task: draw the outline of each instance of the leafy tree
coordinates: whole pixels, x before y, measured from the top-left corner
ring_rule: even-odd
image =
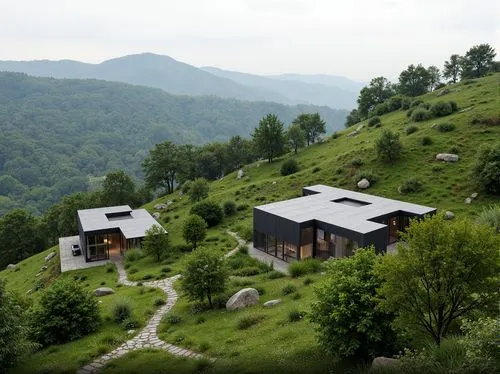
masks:
[[[251,140],[241,138],[240,136],[232,136],[227,145],[227,161],[226,172],[230,172],[246,164],[248,164],[256,160],[257,158],[253,149]]]
[[[103,204],[112,206],[121,205],[135,205],[137,198],[135,188],[135,184],[131,177],[122,170],[117,171],[106,174],[103,184],[102,196]]]
[[[474,224],[467,220],[446,221],[439,214],[421,221],[413,220],[406,232],[402,234],[402,243],[395,254],[384,256],[383,261],[377,265],[376,274],[384,280],[379,292],[383,300],[383,307],[387,310],[396,313],[396,322],[401,328],[415,332],[422,331],[430,335],[438,345],[449,332],[455,320],[483,307],[496,299],[499,285],[500,261],[500,239],[490,227]]]
[[[204,240],[206,234],[207,228],[207,224],[203,218],[195,214],[191,214],[184,223],[183,228],[183,237],[187,243],[191,243],[194,249],[196,249],[198,243]]]
[[[293,120],[292,125],[299,125],[303,131],[305,135],[307,146],[315,142],[320,134],[324,134],[326,131],[326,124],[320,117],[319,113],[302,113]]]
[[[433,91],[437,85],[440,81],[441,75],[440,70],[435,66],[428,66],[427,71],[429,79],[429,91]]]
[[[39,302],[30,313],[29,321],[30,325],[32,338],[44,346],[72,341],[97,330],[101,320],[97,298],[74,281],[70,281],[65,279],[61,279],[48,288],[42,295]]]
[[[358,249],[353,256],[332,261],[327,263],[327,276],[324,282],[315,289],[315,300],[312,305],[312,311],[309,315],[312,322],[316,324],[316,330],[321,345],[333,354],[342,357],[356,357],[365,359],[379,355],[392,353],[394,349],[395,334],[391,326],[394,317],[391,313],[379,310],[375,291],[382,285],[381,277],[374,272],[375,265],[378,261],[378,257],[372,247],[367,249]]]
[[[8,213],[0,218],[0,269],[11,263],[16,263],[44,249],[44,243],[39,234],[37,221],[34,216],[21,209],[17,209]]]
[[[346,118],[345,127],[349,127],[354,125],[362,121],[363,119],[362,115],[361,114],[358,109],[353,109],[348,115]]]
[[[204,219],[208,226],[208,227],[212,227],[222,222],[224,214],[220,205],[214,202],[209,201],[205,200],[198,203],[193,206],[190,211],[190,214],[198,215]]]
[[[444,64],[443,77],[449,80],[450,78],[451,82],[456,83],[458,80],[460,74],[461,66],[461,57],[457,54],[453,54],[447,62],[446,60]]]
[[[490,70],[495,58],[496,54],[495,49],[488,44],[481,44],[473,47],[468,50],[464,57],[461,61],[461,75],[462,79],[467,78],[478,78],[486,75]]]
[[[399,135],[389,130],[384,130],[380,138],[376,139],[376,148],[378,157],[381,159],[392,163],[398,159],[401,153],[402,149],[401,143],[399,139]]]
[[[182,288],[191,300],[197,300],[202,301],[207,298],[210,308],[213,308],[212,297],[217,293],[224,291],[228,278],[228,274],[225,262],[224,257],[219,254],[204,248],[202,248],[189,255],[186,266],[182,279]]]
[[[36,345],[28,341],[28,328],[26,323],[25,308],[20,304],[15,296],[6,291],[4,282],[0,281],[0,369],[0,373],[4,373],[6,369],[13,366],[18,361],[20,357],[34,349]]]
[[[288,128],[287,135],[288,142],[296,154],[299,148],[301,148],[305,146],[305,133],[298,124],[293,124]]]
[[[426,69],[420,64],[415,67],[412,63],[408,68],[400,73],[399,80],[399,84],[398,88],[400,93],[407,96],[413,97],[425,94],[428,90],[430,79],[428,70]]]
[[[387,78],[381,76],[372,79],[368,86],[364,87],[360,92],[360,94],[357,100],[358,104],[358,110],[361,117],[366,117],[371,110],[378,104],[382,103],[390,97],[394,95],[395,91],[393,86]]]
[[[484,147],[479,150],[476,162],[473,168],[473,174],[477,182],[487,191],[494,194],[500,194],[500,142],[490,147]]]
[[[167,232],[159,225],[156,224],[146,231],[146,234],[142,243],[142,247],[146,253],[156,258],[157,262],[160,262],[161,258],[168,252],[170,245],[169,237]]]
[[[285,143],[285,136],[282,123],[275,114],[269,114],[260,120],[259,126],[255,128],[252,137],[254,145],[259,155],[268,159],[270,164],[274,158],[283,155]]]
[[[191,201],[196,202],[197,202],[204,199],[208,197],[209,187],[207,180],[203,178],[196,178],[191,184],[188,193]]]
[[[211,180],[215,180],[224,175],[227,164],[227,146],[221,143],[211,143],[199,148],[195,157],[195,175],[198,177],[202,177]]]
[[[147,186],[152,189],[164,188],[166,193],[169,194],[173,192],[176,179],[176,175],[180,169],[181,161],[178,156],[179,154],[177,146],[169,141],[167,141],[156,145],[150,152],[142,164],[145,177],[145,181]]]

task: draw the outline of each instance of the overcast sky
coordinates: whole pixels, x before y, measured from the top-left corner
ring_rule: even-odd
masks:
[[[500,0],[210,0],[0,0],[0,60],[71,59],[95,63],[111,58],[133,53],[150,52],[168,55],[178,60],[197,66],[209,65],[227,69],[260,74],[287,73],[322,73],[347,76],[352,79],[366,81],[375,76],[382,75],[394,79],[402,69],[411,63],[435,64],[439,67],[453,53],[463,54],[470,46],[481,43],[490,43],[500,55]]]

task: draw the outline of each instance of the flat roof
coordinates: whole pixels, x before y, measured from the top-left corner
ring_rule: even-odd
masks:
[[[77,213],[80,223],[84,232],[98,231],[112,229],[119,229],[126,239],[138,238],[146,236],[146,231],[156,224],[162,226],[144,209],[137,209],[133,210],[127,205],[106,207],[92,209],[78,210]]]
[[[361,233],[366,233],[374,231],[387,226],[370,220],[380,216],[387,215],[400,211],[415,215],[423,215],[434,212],[436,208],[429,207],[381,197],[323,185],[307,186],[303,190],[312,194],[310,195],[254,207],[256,209],[299,223],[315,220]]]

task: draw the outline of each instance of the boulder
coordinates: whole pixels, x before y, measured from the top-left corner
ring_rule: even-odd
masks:
[[[56,254],[56,252],[52,252],[50,253],[45,257],[45,261],[50,261]]]
[[[356,130],[357,131],[359,132],[360,131],[364,128],[364,125],[362,124],[358,126]]]
[[[468,198],[465,199],[464,203],[467,204],[471,204],[472,200],[469,196]]]
[[[14,264],[8,264],[7,267],[7,269],[12,269],[16,268],[16,265]]]
[[[154,207],[155,210],[162,210],[167,208],[169,206],[166,204],[155,204]]]
[[[240,179],[244,176],[244,172],[243,169],[239,169],[237,173],[237,177],[235,178]]]
[[[127,334],[131,335],[135,333],[135,330],[133,329],[130,330],[129,331],[128,329]]]
[[[353,137],[359,135],[360,132],[357,130],[351,132],[346,136],[350,137]]]
[[[253,288],[244,288],[236,293],[227,301],[226,306],[226,310],[235,310],[240,309],[260,303],[259,302],[259,294],[257,290]]]
[[[272,185],[276,185],[277,183],[278,182],[274,181],[273,180]]]
[[[270,300],[264,303],[263,306],[263,307],[268,308],[281,303],[281,299],[273,299],[275,300]]]
[[[45,266],[42,266],[40,270],[41,272],[46,271],[48,267],[44,265]]]
[[[473,193],[472,193],[470,197],[472,199],[473,199],[477,198],[478,194],[477,192]]]
[[[458,112],[458,113],[462,113],[472,110],[472,107],[468,107],[468,108],[463,109]]]
[[[33,289],[29,289],[26,293],[26,295],[29,295],[33,293]]]
[[[446,211],[444,217],[445,219],[449,220],[454,218],[455,216],[455,214],[454,213],[450,211]]]
[[[160,213],[156,212],[154,212],[153,214],[152,212],[152,217],[157,220],[160,218]]]
[[[114,294],[115,292],[112,288],[106,287],[99,287],[101,288],[97,288],[94,292],[94,295],[98,297],[102,296],[111,295],[109,294]]]
[[[366,189],[370,187],[370,183],[366,178],[362,178],[357,184],[357,187],[361,189]]]
[[[372,369],[380,368],[393,367],[398,365],[398,361],[396,359],[380,356],[381,357],[376,357],[372,362],[372,366],[371,364]]]
[[[448,162],[454,162],[458,161],[459,157],[459,156],[455,154],[444,153],[440,153],[436,155],[436,160],[438,160]]]

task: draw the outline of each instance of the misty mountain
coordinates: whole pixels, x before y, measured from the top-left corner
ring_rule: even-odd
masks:
[[[359,83],[348,80],[346,77],[344,82],[340,77],[326,76],[325,83],[321,83],[320,76],[283,75],[275,76],[263,76],[232,71],[225,70],[213,67],[202,67],[202,69],[217,76],[230,79],[237,83],[250,87],[262,89],[279,94],[286,97],[290,102],[299,103],[303,103],[351,109],[355,107],[356,99],[360,90]],[[351,88],[347,89],[332,85],[337,80],[340,84]],[[287,79],[288,76],[293,77],[297,77],[297,79]],[[313,82],[317,76],[317,82]]]
[[[251,101],[271,101],[286,104],[304,104],[325,105],[335,108],[354,108],[357,94],[347,90],[321,84],[274,79],[247,74],[227,72],[219,70],[208,71],[177,61],[171,57],[149,53],[144,53],[111,59],[98,64],[92,64],[69,60],[52,61],[48,60],[24,61],[0,61],[0,71],[20,72],[35,76],[56,78],[99,79],[152,87],[161,89],[172,94],[196,96],[213,95],[225,98],[232,98]],[[243,83],[242,75],[248,76],[248,83]]]
[[[288,124],[299,114],[305,112],[318,112],[326,122],[329,133],[342,128],[347,112],[324,107],[302,105],[291,106],[270,102],[254,102],[219,98],[215,96],[175,96],[158,89],[100,80],[61,79],[33,77],[25,74],[0,72],[0,164],[0,214],[21,205],[36,212],[41,212],[67,194],[86,189],[88,185],[88,176],[101,176],[112,170],[123,169],[137,178],[141,177],[141,162],[154,144],[167,140],[182,143],[200,144],[227,140],[234,135],[248,137],[263,116],[269,113],[276,113],[282,121]]]
[[[342,76],[337,76],[322,74],[281,74],[279,75],[271,75],[267,76],[268,78],[284,80],[291,80],[314,84],[320,84],[339,88],[345,90],[355,92],[357,95],[362,88],[367,85],[366,83],[354,81]]]

